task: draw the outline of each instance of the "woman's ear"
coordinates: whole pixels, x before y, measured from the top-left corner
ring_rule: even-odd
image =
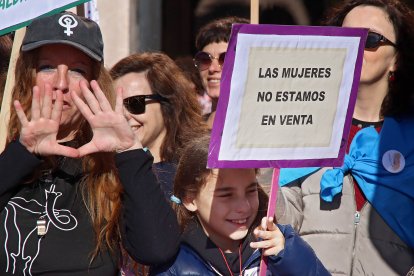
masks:
[[[395,72],[397,69],[397,63],[398,57],[398,53],[396,53],[393,58],[390,64],[389,71],[390,72]]]
[[[195,212],[197,210],[197,206],[195,202],[195,198],[191,196],[192,197],[187,197],[183,200],[183,204],[186,209],[191,212]]]

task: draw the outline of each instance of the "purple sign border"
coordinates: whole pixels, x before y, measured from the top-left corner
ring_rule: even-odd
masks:
[[[368,30],[361,28],[353,28],[331,27],[301,26],[242,24],[235,24],[233,26],[222,74],[220,91],[220,99],[217,107],[216,114],[212,131],[209,152],[208,162],[207,166],[211,168],[285,168],[308,167],[325,167],[330,166],[335,167],[342,166],[343,162],[355,104],[358,89],[365,43]],[[337,158],[327,158],[296,160],[241,160],[233,161],[219,160],[218,157],[221,145],[221,141],[229,98],[231,84],[231,80],[235,59],[235,52],[237,41],[237,36],[239,33],[248,34],[262,34],[295,35],[344,36],[361,37],[355,67],[353,80],[347,112],[339,152]]]

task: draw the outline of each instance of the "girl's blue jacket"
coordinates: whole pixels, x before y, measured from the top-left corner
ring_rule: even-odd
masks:
[[[293,276],[330,275],[317,257],[312,249],[293,229],[290,225],[278,225],[285,238],[285,248],[278,255],[268,257],[268,268],[267,275],[275,275],[280,276],[289,275]],[[149,275],[165,276],[172,275],[190,275],[194,276],[199,275],[223,275],[215,268],[213,264],[209,263],[202,259],[200,255],[192,248],[189,245],[182,243],[178,254],[172,264],[162,268],[154,269]],[[258,275],[259,271],[261,256],[261,251],[255,250],[244,265],[243,263],[242,275],[249,276]]]

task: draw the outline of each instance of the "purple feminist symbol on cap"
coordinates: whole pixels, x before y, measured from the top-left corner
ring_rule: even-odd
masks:
[[[72,15],[66,14],[60,17],[58,22],[62,27],[66,28],[64,32],[67,36],[70,36],[74,32],[70,30],[78,25],[78,23],[75,18]]]

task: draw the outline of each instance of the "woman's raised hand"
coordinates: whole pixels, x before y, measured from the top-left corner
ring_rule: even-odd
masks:
[[[14,105],[17,115],[22,126],[19,139],[20,143],[30,152],[39,156],[60,155],[70,157],[78,157],[79,153],[77,149],[60,145],[57,141],[56,137],[57,137],[62,112],[63,100],[62,90],[56,91],[56,99],[54,104],[52,100],[52,89],[50,85],[45,85],[43,93],[37,85],[33,89],[31,112],[30,121],[27,117],[19,101],[18,100],[14,101]]]
[[[255,242],[251,242],[250,245],[253,248],[262,248],[262,254],[265,256],[277,255],[280,251],[284,249],[285,245],[285,240],[283,234],[277,226],[273,221],[273,217],[263,217],[261,223],[261,225],[255,228],[253,232],[255,236],[259,241]]]
[[[115,110],[113,110],[109,102],[96,81],[91,81],[91,86],[93,93],[89,88],[86,81],[81,81],[80,85],[85,102],[75,93],[71,92],[72,99],[80,111],[89,123],[93,132],[93,137],[91,141],[78,149],[80,156],[84,156],[91,153],[98,152],[120,152],[132,149],[142,148],[141,143],[134,134],[124,115],[123,109],[122,90],[117,90]]]

